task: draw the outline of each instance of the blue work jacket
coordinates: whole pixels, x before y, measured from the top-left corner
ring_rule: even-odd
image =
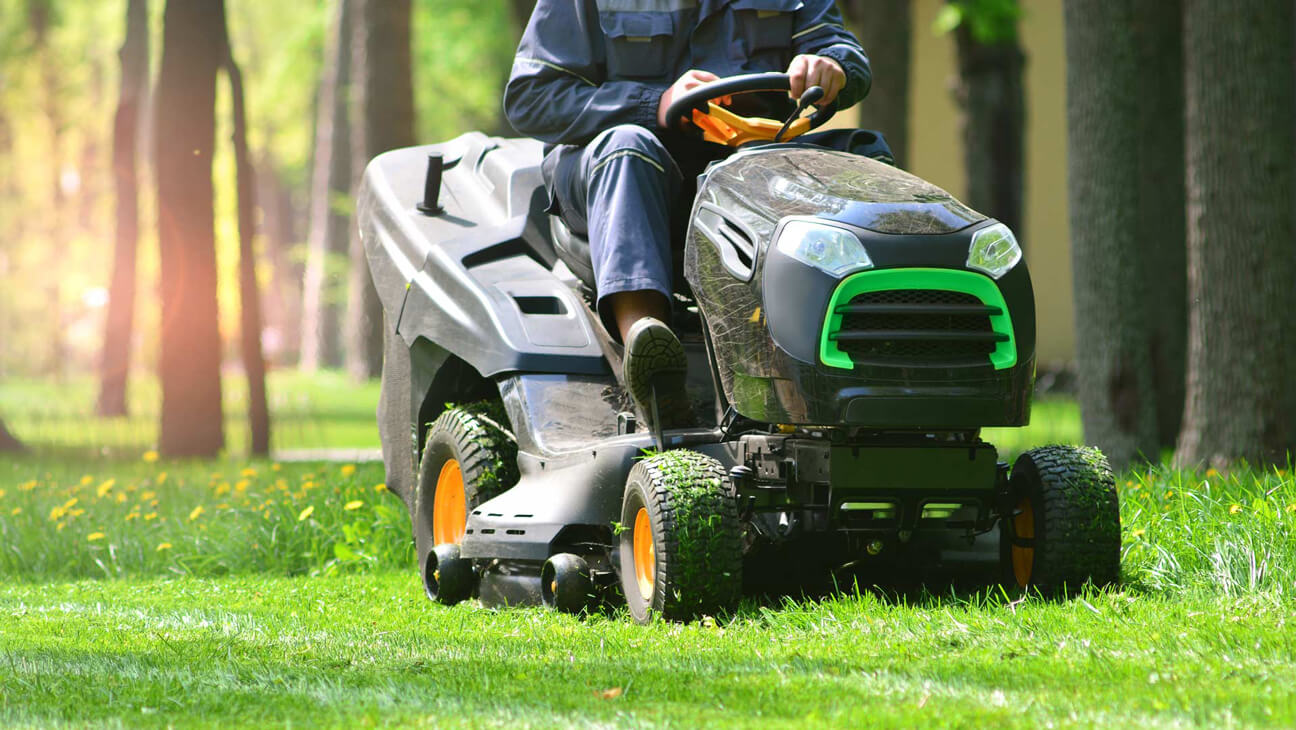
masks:
[[[837,100],[842,110],[864,98],[872,82],[868,61],[858,41],[845,27],[833,0],[539,0],[522,37],[504,96],[505,115],[517,132],[553,144],[583,145],[605,129],[627,123],[655,129],[659,102],[664,91],[689,69],[701,69],[723,77],[749,73],[785,71],[796,54],[816,54],[837,60],[848,79]]]

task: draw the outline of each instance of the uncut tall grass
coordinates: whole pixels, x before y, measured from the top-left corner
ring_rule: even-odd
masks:
[[[102,462],[83,470],[71,466],[39,468],[33,460],[0,462],[0,575],[34,581],[56,578],[115,577],[167,574],[205,576],[258,572],[292,575],[409,567],[414,557],[408,516],[401,501],[385,489],[381,464],[298,464],[219,462],[160,463],[150,451],[138,463]]]
[[[213,576],[233,573],[326,574],[338,571],[412,570],[414,559],[409,519],[402,502],[384,488],[382,464],[281,464],[269,462],[161,463],[151,453],[134,462],[103,462],[88,468],[41,466],[33,460],[0,461],[0,575],[28,580],[59,578],[176,575]],[[1141,592],[1235,596],[1259,592],[1296,596],[1296,483],[1290,469],[1239,469],[1226,474],[1155,467],[1123,474],[1119,480],[1123,534],[1122,581],[1126,589]]]

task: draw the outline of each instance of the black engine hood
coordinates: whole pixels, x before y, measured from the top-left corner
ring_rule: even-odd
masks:
[[[708,169],[700,198],[738,218],[763,240],[767,240],[779,220],[787,215],[814,216],[846,223],[879,233],[901,235],[930,235],[952,233],[987,219],[966,206],[945,191],[907,172],[869,158],[810,146],[782,145],[743,150]]]

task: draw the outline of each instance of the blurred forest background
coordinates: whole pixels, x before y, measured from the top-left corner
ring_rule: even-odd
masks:
[[[376,444],[371,417],[357,418],[346,436],[320,435],[318,414],[372,396],[379,367],[379,316],[351,224],[351,192],[366,160],[385,149],[444,140],[471,129],[508,135],[499,96],[533,0],[0,0],[0,446],[56,441],[124,450],[158,446],[165,455],[210,455],[227,448],[267,453],[273,412],[275,448],[331,443]],[[958,167],[956,194],[1022,232],[1043,311],[1074,311],[1074,360],[1047,363],[1074,374],[1085,439],[1104,448],[1118,466],[1175,452],[1182,463],[1285,460],[1296,438],[1296,342],[1278,315],[1296,309],[1296,185],[1296,78],[1294,0],[1038,0],[844,0],[838,5],[872,57],[878,83],[858,114],[839,119],[886,131],[902,164],[946,186],[931,160]],[[1040,67],[1065,70],[1065,117],[1042,115],[1027,91],[1049,94],[1031,73]],[[955,143],[928,133],[933,96],[952,100]],[[1070,220],[1041,220],[1030,200],[1060,198]],[[929,88],[934,55],[949,58],[942,88]],[[1042,342],[1073,323],[1042,319]],[[1070,229],[1060,249],[1041,231]],[[1039,18],[1057,20],[1052,36],[1031,26]],[[1069,382],[1051,369],[1043,383]]]

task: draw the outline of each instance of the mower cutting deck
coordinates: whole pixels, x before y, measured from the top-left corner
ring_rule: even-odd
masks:
[[[389,485],[409,506],[427,595],[446,604],[476,596],[490,605],[543,603],[568,612],[624,600],[636,620],[686,619],[731,608],[745,592],[885,562],[917,569],[946,549],[998,529],[1006,581],[1051,592],[1118,579],[1119,514],[1112,472],[1096,450],[1056,446],[1026,452],[1011,470],[979,435],[981,427],[1026,425],[1035,370],[1035,316],[1030,277],[1012,232],[923,180],[873,159],[785,140],[827,120],[824,111],[799,120],[744,120],[710,102],[723,96],[789,88],[786,75],[766,74],[718,81],[677,99],[667,117],[689,119],[712,140],[738,147],[700,176],[683,258],[688,288],[677,293],[673,325],[690,357],[690,392],[701,426],[655,434],[644,432],[617,375],[618,349],[593,313],[588,244],[546,211],[539,142],[471,133],[442,144],[387,152],[366,170],[358,215],[369,265],[386,314],[386,354],[380,420]]]

